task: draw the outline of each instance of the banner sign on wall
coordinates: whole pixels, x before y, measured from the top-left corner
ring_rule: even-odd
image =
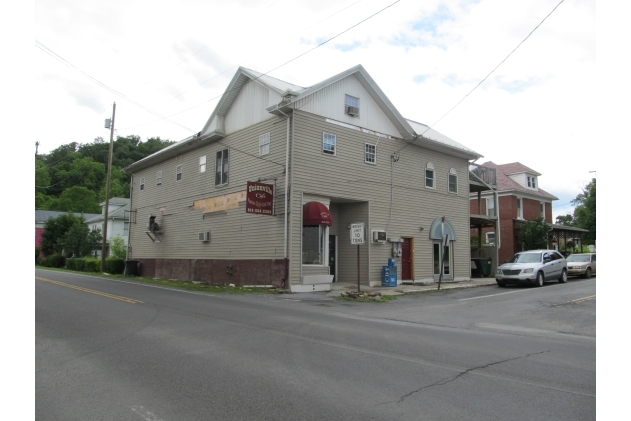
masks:
[[[274,185],[254,182],[247,182],[246,196],[247,194],[246,203],[246,213],[251,213],[256,214],[273,216],[274,194]]]

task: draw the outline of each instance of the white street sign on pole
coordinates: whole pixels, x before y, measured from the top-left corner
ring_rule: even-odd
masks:
[[[351,244],[358,244],[356,245],[364,244],[364,223],[352,223],[351,226],[350,234]]]

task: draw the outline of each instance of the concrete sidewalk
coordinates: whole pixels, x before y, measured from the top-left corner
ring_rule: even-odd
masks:
[[[364,285],[360,285],[361,292],[369,292],[367,293],[379,292],[383,295],[401,295],[409,293],[417,293],[425,291],[434,290],[438,290],[438,282],[429,284],[415,284],[409,283],[397,285],[396,287],[382,287],[384,286],[371,287]],[[454,281],[442,281],[441,286],[441,290],[468,288],[491,285],[496,285],[495,279],[492,277],[488,278],[472,278],[468,281],[452,282]],[[357,283],[347,282],[333,282],[331,291],[327,293],[327,296],[334,297],[341,295],[344,292],[353,292],[357,291]]]

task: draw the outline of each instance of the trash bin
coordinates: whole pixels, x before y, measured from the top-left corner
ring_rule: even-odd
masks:
[[[485,259],[480,259],[480,266],[482,274],[482,276],[487,277],[489,277],[491,273],[492,265],[492,260],[490,257]]]
[[[138,265],[139,261],[137,260],[126,260],[125,263],[125,273],[124,271],[125,276],[138,276]]]
[[[396,287],[397,285],[397,268],[398,267],[394,266],[390,268],[390,273],[388,285],[390,287]]]
[[[482,261],[485,259],[479,258],[471,258],[471,277],[479,278],[483,276]]]
[[[382,266],[382,286],[386,287],[389,286],[390,278],[390,267],[388,266]]]

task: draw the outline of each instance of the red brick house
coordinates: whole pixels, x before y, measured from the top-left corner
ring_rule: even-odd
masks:
[[[523,249],[517,239],[519,225],[524,221],[533,219],[542,214],[547,223],[552,224],[552,201],[559,199],[540,188],[538,178],[542,174],[518,162],[500,165],[490,162],[483,163],[482,166],[496,169],[497,199],[495,198],[494,193],[489,191],[470,196],[470,214],[475,215],[498,216],[499,238],[494,227],[488,227],[472,230],[470,235],[476,235],[480,232],[483,240],[488,244],[493,244],[499,247],[497,260],[501,263],[505,261],[515,253]]]

